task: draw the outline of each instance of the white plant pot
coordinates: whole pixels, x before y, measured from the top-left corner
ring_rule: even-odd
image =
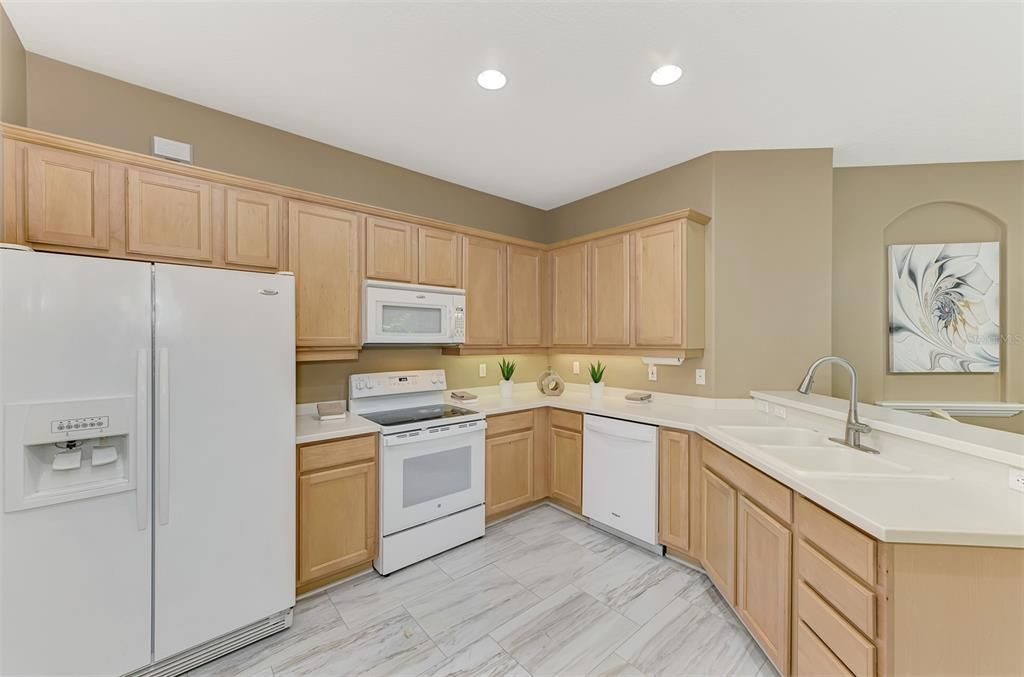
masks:
[[[513,392],[513,381],[509,380],[501,380],[499,383],[499,391],[501,399],[511,399]]]
[[[599,382],[597,383],[591,383],[590,386],[591,395],[591,399],[599,399],[603,398],[605,386],[604,382]]]

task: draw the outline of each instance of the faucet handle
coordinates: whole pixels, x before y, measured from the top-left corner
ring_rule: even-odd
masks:
[[[856,432],[860,433],[865,434],[872,432],[872,428],[868,425],[859,421],[848,423],[849,429]]]

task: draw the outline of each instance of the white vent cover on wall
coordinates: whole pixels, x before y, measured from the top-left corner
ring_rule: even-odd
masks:
[[[153,136],[152,145],[152,153],[156,156],[175,161],[190,164],[192,163],[192,145],[190,144],[157,136]]]

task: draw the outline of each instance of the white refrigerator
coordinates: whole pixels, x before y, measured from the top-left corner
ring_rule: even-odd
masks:
[[[0,248],[0,438],[3,444],[0,526],[0,675],[74,675],[175,674],[289,625],[294,598],[295,481],[294,466],[294,280],[289,274],[267,274],[31,252]]]

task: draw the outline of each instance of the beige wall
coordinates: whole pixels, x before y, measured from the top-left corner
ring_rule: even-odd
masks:
[[[26,124],[26,53],[19,38],[2,6],[0,6],[0,120],[21,125]]]
[[[549,243],[685,208],[691,208],[708,215],[713,213],[713,154],[707,154],[551,210],[546,215],[546,226],[542,241]]]
[[[150,153],[153,134],[194,144],[194,164],[209,168],[456,223],[534,240],[541,238],[544,211],[334,147],[31,53],[27,57],[28,127],[146,154]]]
[[[976,163],[835,169],[834,175],[833,320],[833,345],[836,353],[849,357],[857,367],[862,381],[860,400],[871,402],[884,399],[1024,401],[1024,162]],[[888,374],[888,294],[887,244],[900,243],[972,242],[998,240],[1002,243],[1001,297],[1003,346],[1000,374],[930,375]],[[965,422],[988,425],[1024,434],[1024,414],[1009,418],[988,420],[969,418]],[[838,376],[835,383],[835,395],[846,396],[846,376]]]
[[[467,356],[451,357],[441,355],[438,348],[369,348],[362,351],[357,362],[299,363],[297,370],[297,401],[301,403],[347,398],[348,377],[352,374],[411,369],[445,369],[449,387],[454,389],[496,385],[501,378],[498,366],[499,356]],[[547,356],[540,354],[527,355],[509,355],[504,357],[518,364],[512,381],[519,383],[535,381],[548,365]],[[478,369],[480,363],[487,364],[487,377],[479,377]]]

